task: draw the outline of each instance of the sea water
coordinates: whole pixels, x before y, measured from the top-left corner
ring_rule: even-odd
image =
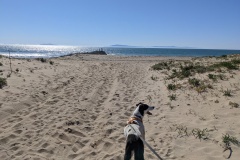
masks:
[[[214,56],[218,56],[232,54],[240,54],[240,50],[231,50],[209,49],[191,49],[169,48],[128,48],[106,47],[88,47],[72,46],[50,45],[16,45],[18,44],[10,45],[0,44],[0,54],[3,55],[8,56],[10,51],[10,53],[11,57],[28,58],[34,58],[41,57],[45,58],[56,57],[62,56],[74,53],[84,53],[98,50],[102,50],[106,52],[108,55],[125,56],[189,56],[193,57]]]

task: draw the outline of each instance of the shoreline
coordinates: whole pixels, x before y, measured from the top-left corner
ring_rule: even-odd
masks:
[[[119,56],[171,56],[177,57],[175,56],[192,57],[216,56],[218,56],[233,54],[239,54],[240,50],[210,49],[185,49],[157,48],[120,48],[98,47],[100,48],[92,47],[86,47],[88,48],[73,46],[50,46],[46,47],[42,46],[31,46],[23,45],[21,46],[16,45],[10,46],[12,45],[8,46],[0,46],[0,53],[5,55],[8,56],[8,50],[11,51],[11,54],[16,57],[37,58],[42,58],[40,57],[46,58],[63,56],[64,55],[68,55],[76,53],[84,53],[98,51],[105,51],[108,55]]]
[[[225,56],[230,56],[239,55],[240,53],[229,54],[225,55],[213,56],[209,55],[211,56],[184,56],[172,55],[168,56],[162,55],[117,55],[107,54],[106,52],[106,55],[102,54],[104,55],[99,54],[89,53],[85,52],[87,53],[72,53],[65,55],[63,55],[55,57],[31,57],[33,56],[25,57],[15,56],[11,56],[11,58],[20,59],[37,59],[41,58],[48,59],[52,59],[62,57],[68,57],[81,55],[85,56],[83,55],[98,55],[105,56],[122,57],[134,57],[132,58],[137,57],[156,57],[173,58],[219,58]],[[0,56],[8,58],[10,56],[2,55],[0,53]]]

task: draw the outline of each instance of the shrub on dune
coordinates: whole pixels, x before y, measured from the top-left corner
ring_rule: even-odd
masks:
[[[2,89],[5,85],[6,87],[7,83],[6,78],[1,78],[0,76],[0,89]]]

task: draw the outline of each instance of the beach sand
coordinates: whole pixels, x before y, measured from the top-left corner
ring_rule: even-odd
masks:
[[[7,85],[0,89],[0,160],[66,160],[70,159],[81,160],[123,160],[125,141],[123,130],[129,117],[134,110],[137,103],[143,102],[156,107],[151,116],[146,115],[143,120],[146,131],[146,140],[163,159],[190,160],[216,160],[227,159],[230,150],[223,152],[224,146],[222,137],[227,135],[240,139],[240,108],[236,105],[240,103],[240,70],[223,70],[211,72],[213,74],[223,74],[224,78],[213,81],[207,77],[209,73],[200,74],[196,73],[193,77],[197,78],[212,86],[201,92],[188,83],[188,78],[180,79],[167,79],[173,69],[152,70],[151,66],[160,62],[183,63],[190,62],[208,64],[226,60],[222,58],[213,58],[163,57],[123,57],[99,55],[83,55],[79,54],[70,56],[49,59],[47,64],[35,59],[11,59],[13,72],[7,79]],[[6,77],[10,72],[9,59],[2,57],[0,61],[3,65],[0,68],[0,77]],[[240,156],[239,145],[231,143],[232,153],[231,160],[237,160]],[[145,145],[145,160],[158,159]],[[176,84],[177,90],[168,90],[168,84]],[[224,95],[226,90],[230,90],[231,96]],[[54,61],[53,65],[49,64],[49,60]]]

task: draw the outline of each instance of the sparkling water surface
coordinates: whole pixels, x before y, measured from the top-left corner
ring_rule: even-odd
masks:
[[[11,57],[28,58],[34,58],[41,57],[45,58],[56,57],[62,56],[74,53],[82,53],[94,51],[99,50],[104,50],[108,55],[127,56],[189,56],[193,57],[212,56],[218,56],[230,54],[239,54],[240,50],[228,50],[206,49],[194,49],[160,48],[127,48],[105,47],[88,47],[72,46],[50,45],[16,45],[18,44],[12,45],[6,45],[0,44],[0,54],[8,56],[10,51],[10,53]]]

